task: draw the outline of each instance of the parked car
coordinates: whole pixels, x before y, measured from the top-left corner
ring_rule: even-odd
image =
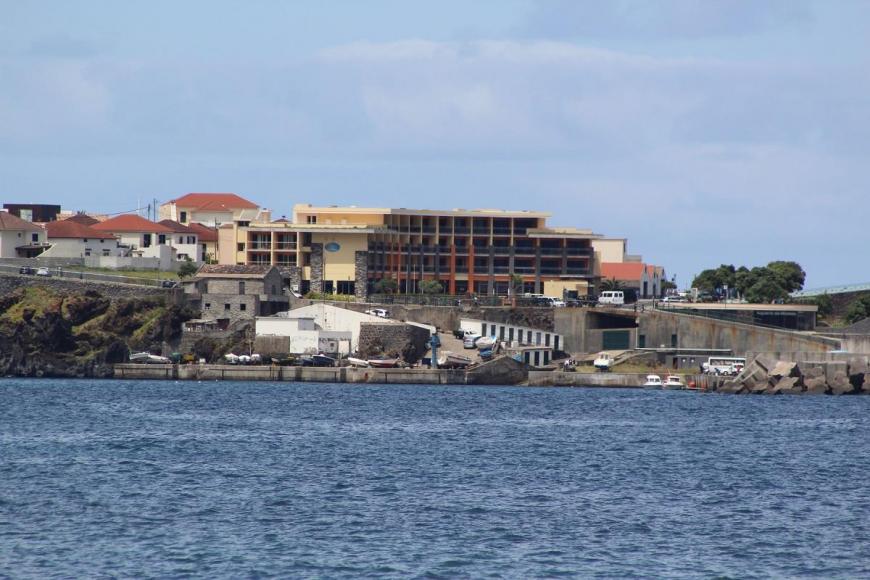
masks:
[[[389,312],[385,309],[380,308],[376,308],[365,311],[365,313],[370,315],[375,316],[382,318],[389,318]]]
[[[162,280],[161,283],[161,287],[166,288],[174,288],[178,286],[178,282],[177,281],[169,280]]]
[[[33,275],[35,272],[34,268],[27,266],[23,266],[19,268],[19,274]]]
[[[50,270],[46,267],[41,267],[36,270],[36,271],[35,275],[40,276],[49,277],[52,275]]]
[[[477,340],[481,338],[481,334],[469,334],[464,337],[463,343],[463,347],[466,349],[471,349],[475,348]]]

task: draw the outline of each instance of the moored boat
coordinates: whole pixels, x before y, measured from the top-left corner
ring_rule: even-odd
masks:
[[[316,354],[311,357],[314,366],[325,367],[330,367],[335,366],[336,360],[329,356],[321,354]]]
[[[646,377],[646,381],[643,385],[643,389],[662,389],[662,380],[660,376],[651,374]]]
[[[351,366],[358,367],[370,367],[368,360],[361,359],[354,357],[347,357],[347,361]]]
[[[394,358],[379,358],[375,359],[367,359],[369,366],[376,368],[392,368],[396,367],[398,363],[398,359]]]
[[[438,362],[439,368],[463,368],[472,364],[473,360],[469,357],[457,354],[447,351],[440,354],[438,358]]]
[[[597,370],[602,371],[606,371],[610,370],[613,360],[611,355],[603,352],[598,355],[593,361],[593,365]]]
[[[683,390],[685,387],[685,385],[680,377],[675,375],[669,375],[664,383],[662,388],[665,390]]]
[[[488,350],[492,350],[495,344],[497,339],[495,337],[487,336],[483,336],[475,341],[475,346],[481,351]]]

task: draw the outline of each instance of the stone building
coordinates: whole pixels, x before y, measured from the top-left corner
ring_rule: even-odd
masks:
[[[289,304],[289,296],[285,293],[283,278],[278,268],[274,266],[254,265],[245,266],[233,265],[212,265],[206,264],[201,267],[193,279],[185,284],[185,294],[189,302],[200,309],[204,320],[215,320],[228,324],[243,319],[252,319],[258,316],[269,316],[281,311],[286,311]]]

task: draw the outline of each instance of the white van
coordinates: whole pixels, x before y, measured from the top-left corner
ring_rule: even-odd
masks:
[[[620,305],[624,305],[624,291],[604,291],[599,294],[598,300],[598,304]]]

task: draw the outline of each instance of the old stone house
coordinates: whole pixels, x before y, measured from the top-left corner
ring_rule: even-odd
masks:
[[[289,299],[284,289],[283,277],[277,267],[265,265],[215,265],[208,264],[201,266],[193,279],[185,284],[185,295],[189,302],[200,309],[204,320],[216,320],[231,323],[241,319],[252,319],[257,316],[268,316],[288,309]]]

